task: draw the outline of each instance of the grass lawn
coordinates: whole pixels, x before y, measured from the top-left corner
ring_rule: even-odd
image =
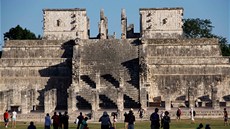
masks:
[[[171,124],[170,129],[196,129],[197,126],[198,128],[199,123],[203,123],[204,127],[208,122],[211,126],[211,129],[230,129],[230,126],[223,126],[223,120],[221,119],[196,119],[196,120],[195,124],[191,124],[191,121],[189,120],[182,120],[180,121],[172,120]],[[137,121],[135,125],[135,129],[150,129],[150,121]],[[27,127],[29,124],[29,122],[18,122],[17,127],[17,129],[27,129]],[[89,121],[88,126],[89,124],[89,129],[100,129],[100,124],[98,123],[90,123]],[[44,129],[43,124],[41,123],[35,123],[35,124],[37,127],[37,129]],[[117,123],[117,129],[124,129],[123,125],[125,124],[121,123]],[[70,125],[69,129],[76,129],[76,125],[70,123]],[[4,123],[1,122],[0,125],[0,129],[4,129]],[[9,129],[12,127],[10,126],[7,128]],[[51,129],[53,129],[52,126]]]

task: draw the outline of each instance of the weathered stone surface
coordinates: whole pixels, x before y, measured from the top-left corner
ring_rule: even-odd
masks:
[[[177,107],[183,106],[192,107],[196,107],[209,106],[219,110],[220,103],[224,103],[229,107],[230,95],[230,61],[229,57],[222,57],[219,45],[217,39],[188,39],[182,38],[181,17],[184,9],[179,8],[167,9],[140,9],[141,21],[141,34],[133,32],[133,26],[127,28],[127,18],[123,10],[121,15],[122,33],[121,39],[112,39],[108,38],[108,21],[102,10],[100,14],[99,32],[98,39],[89,39],[88,34],[89,23],[85,9],[44,9],[44,36],[43,40],[12,40],[6,41],[0,61],[0,113],[7,109],[16,108],[20,109],[22,113],[28,113],[33,110],[41,110],[47,112],[51,112],[55,110],[67,110],[71,112],[82,109],[91,109],[94,118],[97,118],[99,109],[108,108],[116,108],[121,113],[127,108],[139,108],[140,104],[145,110],[149,106],[161,106],[166,108],[166,110],[171,110],[171,105]]]

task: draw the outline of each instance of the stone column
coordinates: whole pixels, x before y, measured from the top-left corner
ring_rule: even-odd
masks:
[[[220,108],[219,101],[217,97],[217,91],[218,91],[217,87],[214,87],[213,85],[212,92],[212,107],[217,110],[221,109]]]
[[[191,108],[195,107],[195,101],[194,92],[194,88],[193,87],[189,87],[188,90],[188,95],[189,107]]]
[[[124,109],[124,98],[123,100],[124,92],[124,72],[125,71],[121,70],[119,72],[120,76],[119,74],[119,87],[117,93],[117,97],[118,95],[117,99],[117,103],[118,111],[123,111]]]
[[[100,90],[101,85],[100,80],[100,71],[96,73],[96,90]]]
[[[122,9],[121,14],[121,39],[126,39],[127,37],[127,18],[125,13],[125,9]]]
[[[74,90],[74,86],[73,85],[72,87],[73,83],[70,88],[68,90],[68,112],[70,113],[75,111],[78,110],[76,104],[76,95],[77,95]]]
[[[1,93],[0,91],[0,112],[2,115],[5,111],[7,107],[5,94],[3,90]]]
[[[123,111],[124,109],[124,99],[123,98],[124,94],[123,90],[119,89],[121,90],[118,90],[117,104],[118,110],[119,111]]]
[[[21,112],[23,114],[25,114],[29,113],[28,102],[29,101],[28,96],[29,98],[27,91],[21,91],[21,101],[22,99]]]
[[[170,91],[170,87],[166,87],[165,89],[166,93],[165,98],[165,110],[169,111],[170,109],[171,111],[171,102]]]
[[[151,84],[146,83],[145,85],[144,83],[144,86],[140,88],[140,101],[141,107],[145,110],[147,110],[147,87]]]
[[[55,110],[57,101],[55,100],[57,100],[56,95],[56,89],[51,89],[53,90],[46,91],[44,95],[45,101],[44,100],[45,113],[50,113]]]
[[[108,22],[107,17],[104,16],[104,11],[102,8],[100,11],[100,16],[99,31],[100,39],[107,39],[108,35]]]
[[[99,92],[96,90],[92,90],[93,99],[91,103],[92,105],[92,111],[95,112],[99,109],[100,109],[99,106]]]

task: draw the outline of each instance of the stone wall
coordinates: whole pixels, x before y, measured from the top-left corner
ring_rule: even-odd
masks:
[[[48,40],[11,40],[6,42],[3,50],[3,54],[0,60],[0,93],[7,93],[12,90],[12,93],[18,93],[18,97],[14,95],[13,97],[8,94],[4,94],[7,99],[1,99],[1,101],[6,102],[5,105],[9,110],[12,106],[20,107],[22,109],[22,113],[27,113],[33,110],[43,110],[47,108],[44,104],[45,94],[46,93],[52,94],[57,97],[57,101],[54,104],[56,105],[48,105],[55,109],[67,109],[67,89],[71,82],[71,76],[72,72],[71,68],[72,62],[72,46],[74,42],[61,40],[60,41]],[[54,90],[56,92],[48,92]],[[13,100],[8,103],[6,103],[10,100]],[[28,103],[21,103],[25,101]],[[17,101],[15,98],[18,98]],[[47,109],[51,109],[50,107]]]
[[[62,39],[68,40],[77,38],[84,39],[88,39],[89,37],[88,31],[89,29],[89,23],[88,18],[86,14],[86,10],[84,9],[45,9],[43,10],[44,20],[44,34],[43,38],[45,39],[52,40],[64,40]]]
[[[175,38],[182,37],[183,32],[182,28],[183,22],[182,23],[183,12],[183,8],[142,8],[140,9],[141,33],[141,37],[148,38],[148,39],[155,38]]]

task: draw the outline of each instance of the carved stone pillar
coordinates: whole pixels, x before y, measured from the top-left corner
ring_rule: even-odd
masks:
[[[213,86],[212,91],[212,107],[217,110],[220,109],[219,101],[217,96],[218,88]]]
[[[144,87],[140,88],[140,101],[141,107],[145,110],[147,110],[147,88],[146,87],[150,84],[145,84]]]
[[[166,93],[165,98],[165,110],[169,111],[170,109],[171,111],[171,102],[170,89],[171,88],[167,87],[165,89]]]
[[[100,80],[100,71],[96,73],[96,90],[100,90],[101,85]]]
[[[104,11],[102,8],[100,11],[100,18],[99,29],[100,39],[107,39],[108,35],[108,22],[107,17],[104,16]]]
[[[123,111],[124,109],[124,98],[123,100],[124,93],[122,89],[118,90],[118,92],[117,103],[118,111]]]
[[[93,97],[92,104],[92,111],[95,112],[99,109],[100,109],[99,106],[99,92],[97,90],[93,90],[92,93]]]
[[[75,93],[74,88],[72,85],[68,90],[68,111],[69,113],[73,112],[77,110],[76,102],[76,98],[77,94]]]
[[[29,102],[28,96],[29,98],[28,93],[27,91],[21,91],[21,101],[22,99],[21,112],[22,114],[26,114],[29,113],[28,100]]]
[[[45,113],[50,113],[55,110],[57,101],[56,94],[56,89],[51,89],[53,90],[46,91],[44,95],[45,101],[44,99],[44,103]]]
[[[189,107],[191,108],[195,107],[195,101],[194,92],[194,88],[193,87],[189,87],[188,91],[188,95]]]
[[[6,99],[6,97],[4,91],[2,92],[0,92],[0,113],[3,114],[7,108]]]
[[[121,16],[121,39],[126,39],[127,37],[127,18],[125,13],[125,9],[122,9]]]

